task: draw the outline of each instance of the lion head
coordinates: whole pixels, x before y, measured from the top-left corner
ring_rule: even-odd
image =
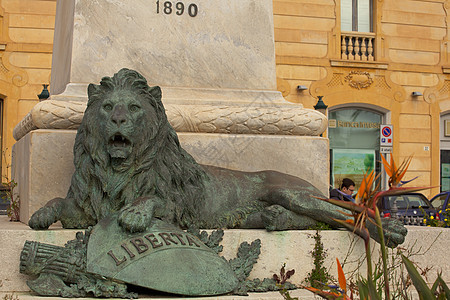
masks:
[[[187,152],[181,148],[175,131],[168,122],[161,99],[161,89],[157,87],[150,87],[144,77],[134,70],[122,69],[112,77],[103,77],[99,85],[90,84],[88,88],[88,104],[75,141],[74,152],[75,171],[67,198],[73,198],[89,217],[97,221],[116,211],[140,197],[157,197],[165,201],[167,216],[171,221],[183,226],[193,222],[200,203],[203,193],[203,183],[207,176],[203,170]]]

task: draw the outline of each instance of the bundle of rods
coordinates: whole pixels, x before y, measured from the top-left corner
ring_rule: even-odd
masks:
[[[68,249],[63,247],[31,241],[26,241],[20,256],[20,272],[24,274],[38,276],[41,274],[52,274],[56,275],[66,282],[75,284],[81,275],[86,273],[85,268],[85,256],[83,259],[83,253],[74,249]]]

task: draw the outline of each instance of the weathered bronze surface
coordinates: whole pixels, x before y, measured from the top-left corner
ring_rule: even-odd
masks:
[[[170,293],[185,295],[212,295],[223,294],[231,292],[237,287],[238,283],[236,276],[227,261],[218,256],[216,252],[209,248],[195,236],[161,220],[155,219],[150,228],[140,233],[131,234],[121,229],[116,218],[108,217],[99,222],[92,231],[89,241],[87,255],[87,272],[96,274],[135,285]]]
[[[314,186],[299,178],[273,171],[249,173],[208,166],[199,165],[180,145],[176,133],[168,122],[161,99],[160,87],[149,87],[145,79],[137,71],[122,69],[112,77],[104,77],[99,85],[90,84],[88,89],[89,101],[82,123],[78,131],[74,148],[75,171],[69,191],[65,199],[58,198],[51,201],[32,216],[28,224],[35,229],[45,229],[59,219],[65,228],[85,228],[118,211],[119,224],[129,232],[140,232],[149,226],[152,217],[156,217],[184,228],[195,226],[199,228],[265,228],[269,230],[304,229],[320,221],[335,227],[340,225],[332,219],[344,219],[334,206],[318,199],[323,196]],[[403,242],[407,231],[394,220],[385,220],[387,229],[386,236],[392,246]]]
[[[195,296],[219,295],[232,292],[243,296],[252,291],[272,291],[282,288],[271,278],[247,280],[249,275],[259,256],[261,243],[259,239],[250,244],[242,242],[235,258],[227,260],[217,255],[223,248],[221,244],[224,230],[215,230],[211,234],[191,228],[188,233],[159,219],[153,219],[150,227],[140,233],[130,234],[119,227],[116,214],[105,218],[92,228],[87,229],[84,235],[79,231],[75,238],[62,247],[36,242],[26,241],[20,257],[20,272],[37,278],[26,282],[30,289],[40,295],[70,297],[87,297],[85,296],[136,298],[138,294],[127,292],[127,283],[168,293]],[[293,289],[294,285],[287,283],[284,288]]]
[[[81,297],[91,296],[100,297],[111,297],[136,298],[138,294],[132,293],[128,293],[126,284],[122,282],[116,281],[91,273],[86,272],[86,262],[87,246],[89,238],[90,230],[88,229],[85,234],[78,232],[75,239],[69,242],[63,247],[29,241],[26,242],[20,256],[20,272],[36,278],[26,282],[32,291],[42,296]]]
[[[273,171],[243,172],[210,166],[199,165],[180,145],[175,131],[168,122],[161,99],[160,87],[149,87],[145,79],[137,71],[122,69],[112,77],[104,77],[99,85],[90,84],[88,90],[89,99],[82,123],[78,130],[74,148],[75,172],[66,198],[56,198],[34,213],[29,222],[30,228],[45,229],[55,222],[60,220],[65,228],[86,228],[97,224],[88,248],[87,274],[99,274],[111,280],[118,280],[168,292],[189,295],[208,295],[225,293],[234,289],[240,293],[250,290],[267,290],[271,282],[244,282],[259,254],[259,244],[243,245],[237,260],[228,262],[231,266],[224,265],[214,253],[190,235],[167,224],[185,228],[264,228],[272,230],[305,229],[321,221],[337,228],[340,224],[334,220],[346,218],[332,205],[319,199],[324,197],[317,189],[306,181],[296,177]],[[384,219],[385,237],[391,247],[404,242],[406,230],[398,220]],[[43,282],[58,274],[40,274]],[[238,267],[248,261],[253,262],[249,268]],[[372,228],[371,235],[377,239],[377,231]],[[37,286],[34,290],[46,290]],[[117,295],[126,293],[122,289]],[[60,278],[60,282],[70,282]],[[199,279],[199,274],[205,275]]]

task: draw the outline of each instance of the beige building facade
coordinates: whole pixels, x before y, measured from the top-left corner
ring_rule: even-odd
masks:
[[[361,173],[365,154],[367,165],[374,165],[378,172],[380,167],[378,161],[381,149],[387,152],[391,149],[380,146],[380,125],[392,124],[391,140],[394,159],[398,162],[414,154],[407,176],[407,180],[419,175],[413,184],[421,186],[436,186],[428,194],[439,192],[439,184],[444,191],[450,189],[450,163],[448,156],[450,131],[445,129],[450,111],[450,59],[449,55],[450,15],[450,0],[427,0],[421,1],[399,0],[287,0],[273,2],[278,88],[287,100],[311,108],[316,104],[318,96],[323,96],[323,101],[328,105],[331,171],[330,183],[336,185],[343,176]],[[375,162],[366,157],[373,154]]]
[[[380,127],[384,124],[392,124],[392,156],[399,162],[410,155],[414,155],[408,174],[409,178],[419,176],[414,184],[429,186],[450,185],[450,175],[446,172],[447,155],[450,174],[450,157],[446,151],[450,149],[450,127],[445,131],[446,120],[450,118],[450,67],[449,46],[450,0],[425,0],[421,1],[399,0],[286,0],[273,2],[277,82],[278,88],[288,101],[301,104],[312,109],[320,95],[328,107],[330,127],[326,134],[330,139],[331,185],[347,174],[356,173],[371,165],[379,172],[380,138]],[[50,81],[51,58],[56,0],[0,0],[1,27],[0,48],[1,64],[0,81],[0,94],[2,102],[2,149],[7,153],[7,161],[3,163],[3,175],[9,160],[8,156],[13,143],[12,131],[14,127],[38,101],[37,95],[42,89],[42,85]],[[440,188],[434,188],[430,194],[437,192]]]
[[[50,80],[51,61],[56,5],[56,0],[0,0],[0,91],[1,119],[0,126],[1,130],[2,162],[2,181],[4,182],[9,175],[9,169],[11,149],[15,141],[12,133],[14,128],[39,100],[37,96],[43,89],[42,84],[48,84]]]

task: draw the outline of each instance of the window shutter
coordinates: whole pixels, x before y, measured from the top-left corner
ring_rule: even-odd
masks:
[[[341,31],[353,31],[352,28],[352,0],[341,0]]]
[[[358,24],[357,28],[358,28],[357,32],[369,32],[371,31],[370,24],[370,10],[371,12],[370,5],[370,0],[358,0]]]

